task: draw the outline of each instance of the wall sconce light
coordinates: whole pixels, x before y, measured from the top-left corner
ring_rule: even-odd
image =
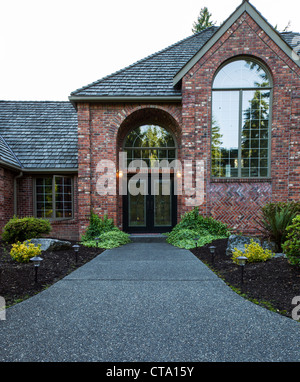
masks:
[[[123,171],[118,171],[118,175],[120,179],[121,178],[123,177]]]
[[[177,178],[181,178],[181,172],[179,171],[177,171],[176,176],[177,174]]]
[[[35,273],[35,283],[37,283],[37,279],[38,269],[42,260],[44,260],[41,257],[37,256],[30,258],[30,261],[32,261],[34,265]]]

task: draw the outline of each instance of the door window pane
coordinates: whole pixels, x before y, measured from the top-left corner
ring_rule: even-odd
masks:
[[[171,181],[162,179],[164,180],[154,180],[154,226],[158,227],[165,226],[171,226]]]

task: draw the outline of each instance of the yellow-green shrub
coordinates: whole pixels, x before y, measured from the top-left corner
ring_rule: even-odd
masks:
[[[24,243],[17,242],[17,243],[12,245],[12,248],[10,254],[13,259],[19,262],[24,263],[28,263],[32,257],[41,255],[41,245],[40,243],[37,247],[32,243],[30,243],[30,239],[26,244]]]
[[[247,258],[247,262],[262,262],[266,261],[272,257],[274,256],[272,252],[271,251],[267,249],[263,249],[258,243],[251,239],[251,240],[250,244],[246,244],[245,247],[245,251],[239,250],[236,248],[234,249],[232,259],[234,263],[238,263],[237,258],[237,257],[242,256],[248,257]]]

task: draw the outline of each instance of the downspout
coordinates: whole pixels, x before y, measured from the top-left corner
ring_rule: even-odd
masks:
[[[17,213],[17,179],[21,178],[22,176],[23,178],[23,172],[21,171],[18,175],[14,177],[14,214],[16,217]]]

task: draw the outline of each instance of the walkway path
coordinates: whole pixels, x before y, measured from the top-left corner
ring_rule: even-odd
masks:
[[[188,251],[175,248],[165,243],[132,243],[120,248],[106,251],[93,260],[43,292],[8,309],[6,313],[6,321],[0,321],[1,344],[0,349],[0,361],[144,361],[149,362],[192,361],[300,361],[299,337],[300,333],[300,324],[248,302],[236,294],[201,262]]]

